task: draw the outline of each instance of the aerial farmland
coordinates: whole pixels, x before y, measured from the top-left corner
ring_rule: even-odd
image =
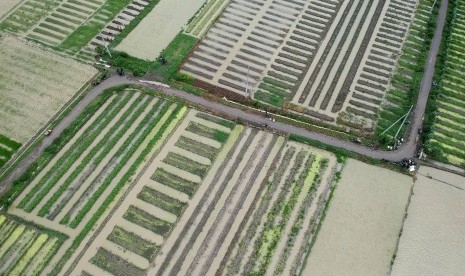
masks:
[[[0,4],[0,267],[0,275],[384,275],[460,275],[464,248],[463,181],[465,174],[462,120],[463,114],[461,26],[465,0],[193,0],[9,0]]]

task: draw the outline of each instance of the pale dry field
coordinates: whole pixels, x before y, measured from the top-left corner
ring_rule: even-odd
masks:
[[[2,106],[0,110],[0,133],[19,142],[24,143],[30,139],[74,96],[85,83],[91,79],[97,72],[95,68],[58,55],[50,51],[42,50],[39,46],[10,37],[3,37],[0,41],[0,84],[0,102]]]
[[[454,174],[427,167],[421,167],[418,173],[408,211],[408,216],[405,222],[396,258],[390,275],[464,275],[465,267],[464,257],[465,253],[465,178]]]
[[[114,49],[125,52],[133,56],[141,59],[154,61],[162,50],[166,48],[169,44],[181,30],[187,22],[203,4],[206,0],[193,0],[189,1],[175,0],[162,0],[122,42]]]
[[[343,171],[342,178],[335,191],[334,196],[330,204],[327,215],[313,247],[306,266],[302,275],[387,275],[392,257],[395,251],[398,238],[411,189],[412,181],[410,177],[385,169],[380,168],[350,159]]]
[[[21,2],[24,0],[1,0],[0,3],[0,19],[8,13],[12,9]]]

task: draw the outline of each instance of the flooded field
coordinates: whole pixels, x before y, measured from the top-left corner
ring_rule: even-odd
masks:
[[[354,160],[349,160],[342,174],[342,178],[335,191],[328,210],[326,217],[302,275],[387,275],[390,265],[396,246],[411,189],[412,178],[389,170],[370,165]]]
[[[427,167],[421,167],[418,173],[408,211],[408,216],[405,222],[396,258],[390,275],[463,275],[465,268],[464,256],[465,252],[465,178],[457,175]]]

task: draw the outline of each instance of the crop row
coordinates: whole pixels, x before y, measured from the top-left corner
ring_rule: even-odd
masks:
[[[145,121],[140,122],[136,129],[128,135],[123,144],[114,155],[115,156],[120,158],[118,163],[114,166],[110,172],[99,186],[85,202],[84,206],[78,211],[74,219],[69,224],[72,228],[76,227],[92,207],[94,207],[95,202],[99,199],[102,194],[110,185],[114,180],[118,181],[117,184],[121,183],[121,179],[115,177],[122,171],[123,167],[127,165],[127,162],[137,150],[142,142],[147,138],[147,136],[153,129],[170,106],[166,105],[161,108],[160,113],[155,113],[156,117],[151,117],[149,124],[145,124]],[[129,171],[137,169],[132,163],[129,170]]]
[[[22,208],[29,212],[33,210],[36,206],[49,191],[51,187],[57,183],[57,182],[66,171],[75,161],[93,142],[103,128],[106,127],[113,117],[117,115],[120,109],[131,99],[129,95],[114,101],[113,100],[109,107],[95,120],[92,123],[87,130],[88,135],[79,137],[67,151],[69,153],[60,156],[48,170],[49,173],[44,174],[42,178],[38,181],[35,178],[34,182],[37,182],[34,189],[29,192],[21,201],[17,207]]]
[[[427,135],[426,149],[434,158],[464,167],[465,165],[465,145],[463,133],[465,133],[465,129],[463,125],[465,118],[465,97],[463,92],[465,85],[464,76],[465,65],[463,61],[465,57],[462,50],[465,45],[463,41],[463,35],[465,27],[465,1],[457,0],[450,3],[448,19],[448,24],[445,29],[442,49],[445,53],[440,57],[437,70],[438,72],[435,78],[437,86],[433,87],[432,96],[428,108],[432,113],[426,121]]]
[[[378,135],[385,130],[407,112],[416,97],[422,77],[423,68],[427,57],[430,42],[433,36],[435,15],[438,9],[433,9],[433,14],[430,13],[434,1],[428,0],[420,0],[417,6],[414,19],[406,36],[398,62],[392,74],[391,81],[392,87],[385,94],[386,103],[382,105],[378,114],[375,134]],[[380,137],[382,143],[390,142],[390,139],[394,136],[399,127],[394,127],[382,137]],[[399,30],[393,27],[395,22],[383,22],[397,33]],[[384,67],[391,68],[392,64],[383,63],[379,70],[386,71]],[[373,60],[373,64],[380,65],[381,62]],[[402,134],[406,127],[401,130]]]
[[[0,263],[2,264],[0,268],[0,273],[12,275],[39,275],[56,252],[61,245],[62,242],[60,238],[50,235],[31,227],[18,223],[14,220],[0,214],[0,221],[3,221],[0,227],[1,238],[0,247]]]
[[[166,239],[174,226],[178,218],[180,218],[186,207],[186,203],[176,198],[176,194],[172,195],[164,189],[159,190],[160,184],[176,189],[192,197],[200,183],[194,183],[185,179],[184,172],[188,172],[193,169],[197,172],[202,171],[198,175],[203,179],[213,162],[199,163],[195,157],[189,154],[189,151],[179,151],[168,146],[161,149],[153,163],[164,162],[155,169],[155,173],[150,177],[151,170],[147,170],[138,181],[143,187],[134,189],[131,193],[137,192],[137,199],[122,203],[121,208],[127,208],[122,216],[116,219],[116,226],[111,232],[118,231],[118,235],[125,237],[116,239],[116,234],[112,233],[107,239],[112,240],[124,248],[141,256],[151,262],[158,251],[158,246],[162,243],[160,239]],[[190,132],[187,128],[194,122],[202,125],[207,134],[214,128],[221,128],[225,125],[234,126],[232,122],[210,115],[205,116],[195,111],[190,111],[175,133],[166,143],[173,146],[178,138]],[[153,232],[154,236],[147,234],[131,232],[131,226],[127,226],[127,221]],[[181,170],[176,175],[161,168],[166,164]],[[97,263],[103,260],[96,261],[97,254],[94,259],[89,259],[89,262],[106,270],[111,271],[106,265]],[[142,241],[147,242],[146,246],[150,247],[149,254],[142,250]],[[123,253],[117,250],[111,250],[111,254],[121,257]],[[148,208],[147,203],[159,208],[167,213]],[[135,240],[139,245],[131,244],[130,240]],[[151,183],[150,179],[155,180],[156,184]],[[201,122],[209,125],[208,127]]]
[[[111,203],[132,178],[153,148],[160,143],[162,138],[166,136],[165,132],[171,132],[176,124],[183,116],[185,109],[180,105],[175,105],[173,109],[166,104],[154,119],[150,120],[144,129],[140,129],[141,132],[139,136],[135,130],[131,135],[136,135],[138,136],[135,142],[124,146],[129,148],[127,152],[120,160],[120,164],[114,168],[112,173],[116,171],[120,172],[121,176],[118,175],[117,181],[110,191],[107,191],[102,203],[86,222],[82,230],[73,241],[71,246],[60,260],[53,273],[58,273],[68,259],[80,244],[101,217]],[[76,227],[85,215],[94,205],[95,201],[105,189],[105,187],[96,191],[70,224],[71,227]],[[144,142],[146,145],[137,156],[134,156],[135,151]],[[155,130],[157,131],[153,135],[147,136]],[[128,159],[134,160],[128,165]],[[124,171],[121,167],[125,167]]]

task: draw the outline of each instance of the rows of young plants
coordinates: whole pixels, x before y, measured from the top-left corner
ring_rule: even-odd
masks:
[[[282,152],[277,166],[269,180],[265,191],[261,197],[259,203],[248,220],[237,242],[223,261],[222,272],[226,275],[272,275],[293,275],[298,274],[298,269],[304,261],[305,254],[309,249],[310,243],[321,215],[321,207],[327,198],[331,181],[327,179],[329,174],[328,165],[329,160],[319,154],[312,153],[310,149],[294,143],[290,143],[286,150]],[[330,165],[334,166],[333,159]]]
[[[162,275],[168,274],[183,275],[209,275],[215,273],[227,249],[233,240],[235,235],[241,228],[241,223],[248,214],[258,196],[264,188],[263,181],[267,177],[270,166],[274,166],[275,157],[283,146],[284,138],[254,129],[246,128],[241,134],[232,148],[218,164],[219,168],[212,176],[208,187],[200,198],[197,206],[193,206],[183,222],[183,228],[179,228],[176,237],[171,237],[161,249],[164,253],[156,258],[156,267],[148,272],[149,274]]]
[[[304,13],[297,18],[295,26],[291,32],[287,35],[287,38],[282,46],[278,55],[274,60],[272,66],[267,70],[266,75],[263,79],[254,95],[257,100],[276,106],[282,106],[291,99],[296,92],[300,85],[313,60],[318,57],[315,56],[322,42],[328,33],[330,27],[335,21],[337,15],[342,5],[343,1],[328,1],[320,0],[311,2],[303,8]]]
[[[47,230],[44,231],[20,222],[8,216],[1,214],[0,219],[0,274],[5,275],[40,275],[43,270],[62,244],[65,237]]]
[[[359,58],[360,66],[357,72],[354,70],[351,75],[353,82],[349,82],[343,86],[335,103],[332,108],[332,112],[337,112],[343,109],[346,99],[348,100],[345,109],[346,112],[339,122],[343,124],[346,122],[350,126],[358,127],[372,132],[379,112],[379,108],[383,100],[390,85],[392,72],[397,64],[397,60],[408,32],[414,16],[417,3],[415,0],[407,1],[402,1],[390,0],[387,5],[387,9],[385,14],[380,21],[381,25],[373,34],[372,44],[367,49],[364,61],[360,55]]]
[[[110,204],[138,171],[154,147],[160,145],[177,123],[182,106],[136,90],[127,89],[123,92],[111,94],[100,104],[95,112],[88,114],[86,120],[75,129],[74,135],[43,164],[27,186],[23,193],[19,195],[9,212],[27,219],[36,217],[39,224],[57,229],[70,235],[73,240],[66,243],[66,254],[53,259],[54,264],[59,264],[48,269],[57,273],[106,210]]]
[[[221,149],[235,127],[234,123],[208,114],[191,110],[161,149],[133,188],[119,207],[121,215],[113,218],[105,227],[112,227],[107,237],[99,236],[94,240],[94,244],[102,244],[94,255],[89,253],[79,260],[83,265],[85,271],[100,269],[118,275],[124,271],[125,275],[144,275],[164,242],[183,213],[199,186],[203,182],[215,160],[216,156]],[[196,147],[190,143],[185,147],[178,147],[178,142],[186,136],[201,147]],[[205,150],[210,150],[209,155],[204,155]],[[202,148],[203,152],[198,152],[198,148]],[[76,268],[83,269],[78,264]],[[207,144],[214,144],[213,148]]]
[[[188,74],[199,80],[226,90],[235,92],[244,96],[250,96],[251,91],[255,89],[267,67],[271,65],[274,54],[279,48],[294,23],[296,17],[300,14],[306,2],[298,0],[290,2],[278,0],[254,1],[234,0],[229,3],[221,15],[194,51],[181,67],[181,72]]]
[[[110,0],[106,1],[98,0],[49,0],[45,1],[31,0],[27,0],[23,4],[0,23],[0,28],[23,35],[49,45],[55,46],[72,53],[77,53],[80,49],[84,47],[95,37],[94,43],[103,44],[98,42],[105,41],[109,42],[145,8],[149,4],[149,0],[132,1],[134,0]],[[109,21],[113,22],[107,25]]]
[[[449,21],[444,33],[444,38],[442,48],[437,76],[435,77],[436,81],[429,109],[433,113],[427,116],[429,117],[426,124],[428,124],[427,139],[425,147],[428,154],[431,154],[434,158],[451,163],[465,168],[465,128],[463,123],[465,119],[465,84],[464,80],[465,74],[465,64],[463,60],[465,56],[463,52],[465,32],[465,1],[459,0],[451,1],[448,19]]]
[[[0,134],[0,170],[4,164],[7,163],[10,158],[18,151],[21,146],[21,144],[7,137]]]
[[[420,0],[416,7],[415,16],[409,30],[394,70],[391,74],[390,86],[386,89],[384,100],[377,117],[377,121],[375,134],[382,143],[391,142],[391,140],[399,130],[400,123],[388,130],[384,135],[380,136],[380,134],[406,114],[415,101],[423,75],[423,71],[434,30],[437,8],[432,6],[435,1],[431,0]],[[401,137],[406,127],[404,125],[397,137]],[[393,67],[385,65],[387,69]]]

